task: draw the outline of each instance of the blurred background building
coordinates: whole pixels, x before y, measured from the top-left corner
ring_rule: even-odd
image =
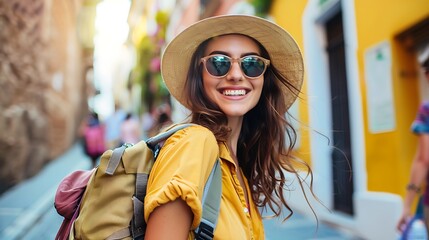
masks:
[[[187,111],[170,97],[160,75],[160,57],[163,49],[174,36],[186,27],[202,18],[225,14],[249,14],[268,18],[288,30],[295,38],[303,53],[306,71],[301,98],[290,108],[300,135],[295,154],[312,165],[315,174],[314,187],[317,196],[324,205],[310,198],[319,219],[339,225],[359,234],[366,239],[395,239],[395,225],[402,208],[402,200],[409,177],[409,170],[418,140],[409,130],[421,100],[429,98],[429,89],[417,62],[419,51],[429,43],[429,0],[404,1],[340,0],[135,0],[75,0],[65,3],[48,0],[36,0],[31,5],[22,0],[1,0],[0,5],[0,90],[0,190],[4,190],[37,172],[43,165],[62,153],[78,138],[78,126],[88,110],[97,111],[103,121],[115,111],[115,106],[140,116],[150,113],[163,104],[172,104],[173,121],[178,122],[186,117]],[[297,190],[290,193],[290,204],[299,211],[311,215],[311,210]],[[292,182],[291,189],[299,189]]]
[[[90,0],[75,0],[64,2],[45,0],[37,0],[30,3],[20,0],[6,1],[2,0],[0,4],[0,116],[0,192],[28,177],[34,175],[47,163],[67,150],[76,139],[78,125],[87,108],[86,100],[87,96],[93,94],[92,88],[89,81],[93,64],[93,45],[95,8],[98,1]]]

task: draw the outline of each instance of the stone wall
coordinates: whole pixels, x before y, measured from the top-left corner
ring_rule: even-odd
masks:
[[[76,139],[77,129],[81,118],[86,111],[86,104],[84,71],[91,63],[86,58],[92,55],[90,51],[83,51],[78,39],[76,27],[77,17],[82,3],[78,0],[61,1],[51,0],[34,0],[30,3],[25,0],[0,0],[0,167],[0,193],[9,187],[37,173],[47,162],[51,161],[70,147]]]

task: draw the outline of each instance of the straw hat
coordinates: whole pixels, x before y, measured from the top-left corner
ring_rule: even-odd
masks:
[[[259,17],[244,15],[223,15],[204,19],[191,25],[180,33],[169,43],[164,52],[161,63],[161,72],[166,85],[172,95],[183,105],[188,108],[187,99],[184,88],[192,56],[201,43],[210,38],[221,35],[234,33],[246,35],[252,37],[265,47],[268,53],[271,63],[296,89],[300,90],[302,84],[304,71],[302,55],[297,44],[291,35],[282,28],[274,23]],[[296,100],[297,91],[293,92],[283,85],[283,91],[287,92],[284,100],[288,108]]]

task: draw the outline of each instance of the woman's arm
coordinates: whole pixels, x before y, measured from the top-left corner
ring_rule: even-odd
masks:
[[[398,230],[402,231],[403,226],[412,215],[411,207],[414,199],[418,195],[418,190],[426,178],[429,167],[429,134],[421,134],[419,137],[419,141],[417,151],[411,167],[411,170],[409,183],[407,189],[404,200],[403,212],[397,226]]]
[[[146,238],[151,240],[166,239],[188,239],[191,229],[198,227],[199,221],[202,214],[202,206],[201,202],[205,183],[219,154],[219,148],[215,137],[209,130],[200,126],[191,126],[179,131],[167,139],[159,154],[148,179],[147,194],[145,198],[144,209],[145,219],[147,223]]]
[[[190,231],[191,225],[193,219],[193,215],[191,210],[189,206],[181,199],[176,199],[176,200],[160,206],[154,209],[154,210],[150,215],[147,224],[145,239],[150,240],[183,240],[187,239]]]

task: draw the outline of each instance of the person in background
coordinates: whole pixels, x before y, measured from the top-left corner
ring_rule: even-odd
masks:
[[[157,108],[153,107],[150,107],[148,111],[144,112],[142,116],[141,117],[142,138],[143,139],[148,139],[151,134],[151,130],[155,123]]]
[[[292,125],[285,116],[289,108],[300,92],[304,73],[302,56],[299,48],[292,36],[279,26],[267,20],[258,17],[242,15],[226,15],[204,19],[192,25],[177,35],[167,46],[162,57],[161,73],[169,91],[179,102],[190,110],[188,122],[196,124],[178,131],[165,141],[149,176],[144,208],[145,219],[147,223],[145,239],[150,240],[201,239],[205,236],[214,234],[214,239],[232,239],[237,240],[266,239],[260,210],[271,210],[275,216],[282,216],[282,211],[289,209],[289,217],[293,213],[285,198],[288,184],[285,173],[295,174],[299,184],[304,185],[296,167],[305,167],[311,179],[313,175],[309,165],[293,156],[292,150],[296,141],[296,133]],[[218,157],[220,161],[222,190],[219,215],[215,229],[203,228],[202,233],[196,229],[200,224],[202,212],[202,200],[204,185]]]
[[[137,117],[130,113],[127,113],[126,117],[125,118],[120,127],[120,142],[119,146],[125,143],[137,144],[141,139],[141,129],[139,121]]]
[[[120,108],[118,103],[115,102],[114,110],[113,114],[108,117],[105,122],[106,127],[105,142],[108,149],[112,149],[117,147],[121,145],[120,142],[120,131],[121,125],[124,120],[126,116],[126,112],[121,108]]]
[[[97,112],[91,112],[88,116],[84,123],[84,124],[81,128],[81,135],[83,138],[84,144],[84,148],[86,155],[90,157],[92,163],[92,167],[95,167],[100,156],[106,151],[105,140],[105,128],[104,124],[100,121]]]
[[[151,137],[156,135],[160,131],[173,123],[171,119],[171,108],[170,104],[166,103],[164,103],[157,107],[155,112],[154,112],[152,125],[147,132],[148,136]]]
[[[415,197],[420,197],[421,193],[423,193],[423,205],[426,228],[429,236],[429,177],[428,173],[429,167],[429,101],[424,101],[420,106],[416,118],[412,124],[411,129],[418,137],[418,144],[416,153],[412,163],[409,182],[406,188],[407,189],[403,203],[403,211],[397,225],[397,229],[402,232],[414,213],[411,208]],[[419,62],[425,78],[429,83],[429,43],[419,57]],[[425,181],[426,188],[423,191],[421,187]]]

